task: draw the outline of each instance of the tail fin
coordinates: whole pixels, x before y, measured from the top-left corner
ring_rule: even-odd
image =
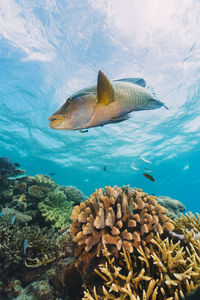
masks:
[[[166,110],[170,110],[169,109],[163,102],[161,102],[163,107],[165,107]]]

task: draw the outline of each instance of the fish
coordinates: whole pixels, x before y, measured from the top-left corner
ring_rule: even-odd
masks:
[[[118,123],[127,120],[130,116],[130,112],[136,111],[157,109],[161,107],[168,109],[163,102],[157,100],[150,90],[146,89],[146,82],[141,78],[127,78],[110,81],[106,75],[99,69],[97,81],[97,84],[83,89],[76,92],[67,98],[66,102],[54,113],[48,118],[50,128],[58,130],[72,130],[72,131],[107,125],[107,124]]]
[[[17,176],[11,176],[6,178],[9,180],[13,180],[20,179],[28,176],[26,175],[15,175]]]
[[[19,167],[20,167],[20,164],[18,163],[14,163],[14,166]]]
[[[24,255],[26,255],[26,251],[28,243],[28,240],[26,238],[24,241]]]
[[[13,216],[11,222],[11,226],[14,222],[16,217],[14,216]]]
[[[53,172],[51,173],[48,174],[52,176],[56,175],[57,174]]]
[[[135,168],[134,164],[131,164],[130,167],[134,170],[138,171],[140,169],[136,167]]]
[[[103,170],[106,171],[107,169],[106,165],[105,167],[104,165]]]
[[[155,182],[155,178],[154,180],[153,176],[149,175],[151,174],[145,173],[144,172],[143,176],[154,182]]]
[[[154,172],[153,171],[147,168],[144,168],[144,170],[150,173],[150,172]]]
[[[147,163],[152,164],[152,162],[148,160],[142,155],[140,155],[140,157],[143,161]]]
[[[183,169],[184,170],[188,170],[190,166],[188,165],[190,164],[186,165]]]

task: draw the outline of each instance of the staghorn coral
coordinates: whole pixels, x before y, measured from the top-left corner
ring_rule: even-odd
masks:
[[[187,213],[185,215],[181,214],[181,217],[177,220],[174,221],[175,228],[184,232],[186,230],[192,230],[196,233],[199,234],[200,232],[200,214],[196,213],[196,218],[195,215],[191,212]]]
[[[28,189],[28,194],[33,197],[39,199],[41,199],[45,197],[50,192],[50,188],[46,186],[38,185],[31,185]]]
[[[177,300],[182,299],[186,296],[197,290],[200,283],[200,240],[196,249],[193,243],[197,241],[194,238],[189,245],[183,247],[180,241],[175,243],[167,238],[162,240],[158,232],[155,237],[151,239],[150,243],[144,247],[141,246],[131,254],[123,248],[123,252],[119,253],[121,257],[117,260],[111,256],[105,245],[102,251],[106,260],[105,264],[99,265],[99,270],[95,270],[105,284],[101,287],[94,287],[92,291],[86,290],[84,293],[84,300],[107,300],[113,299],[150,300],[173,299]],[[124,261],[124,265],[119,264],[120,259]]]
[[[69,201],[67,201],[64,192],[60,191],[59,189],[55,189],[52,193],[51,191],[46,198],[38,204],[38,207],[46,221],[52,223],[54,228],[64,228],[69,225],[71,224],[71,215],[74,205],[73,207],[73,202]]]
[[[166,215],[167,209],[159,205],[153,196],[151,196],[141,190],[136,190],[130,189],[125,192],[116,186],[113,188],[109,187],[105,187],[105,189],[99,189],[87,200],[79,205],[74,207],[72,214],[73,223],[71,226],[71,232],[74,239],[78,246],[76,251],[76,255],[78,258],[78,263],[84,262],[84,268],[87,268],[92,258],[96,256],[99,258],[103,244],[105,243],[109,250],[118,254],[122,247],[131,253],[141,245],[145,246],[151,239],[156,232],[162,234],[163,232],[172,231],[174,226]]]

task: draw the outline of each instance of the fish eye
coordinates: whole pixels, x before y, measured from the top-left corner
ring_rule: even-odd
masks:
[[[69,103],[71,103],[72,99],[73,98],[68,97],[70,98],[67,98],[66,102]]]

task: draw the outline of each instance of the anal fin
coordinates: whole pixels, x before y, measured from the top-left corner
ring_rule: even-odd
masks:
[[[125,114],[121,116],[114,118],[111,119],[109,123],[118,123],[126,120],[130,118],[130,116],[127,112],[127,114]]]

